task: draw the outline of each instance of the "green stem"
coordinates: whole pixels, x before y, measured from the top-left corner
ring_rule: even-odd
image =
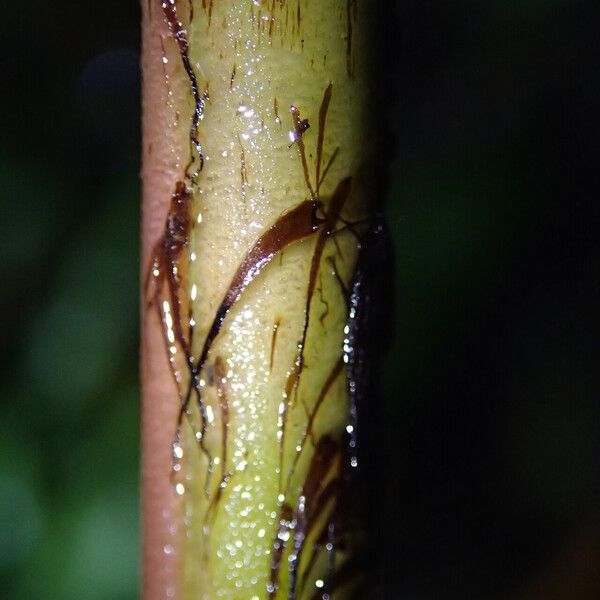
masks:
[[[364,126],[366,105],[361,11],[355,0],[207,0],[192,3],[144,0],[144,169],[143,312],[144,444],[145,596],[193,598],[318,598],[350,596],[362,574],[356,562],[361,535],[352,523],[348,487],[357,459],[352,372],[354,323],[358,300],[357,261],[369,228],[368,192],[364,154],[368,142]],[[168,438],[169,462],[162,446]]]

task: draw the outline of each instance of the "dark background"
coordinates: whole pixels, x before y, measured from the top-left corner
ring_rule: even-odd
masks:
[[[389,163],[386,215],[394,246],[395,334],[382,371],[383,399],[363,408],[363,422],[380,428],[376,443],[364,446],[377,485],[364,492],[373,508],[370,525],[376,543],[380,596],[392,599],[552,598],[551,594],[530,591],[533,582],[553,574],[574,600],[600,597],[575,587],[600,573],[600,470],[599,337],[594,321],[599,299],[600,253],[597,228],[600,148],[600,10],[597,2],[558,0],[416,1],[397,2],[394,15],[382,6],[378,51],[385,82],[377,109],[393,134],[380,153]],[[139,554],[137,324],[139,181],[139,10],[136,2],[57,2],[5,2],[1,21],[0,176],[2,231],[0,238],[0,316],[2,380],[0,384],[0,597],[8,599],[129,599],[137,596]]]

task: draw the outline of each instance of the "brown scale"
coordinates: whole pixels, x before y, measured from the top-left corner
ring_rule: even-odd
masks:
[[[353,473],[349,466],[347,455],[350,449],[347,441],[348,435],[343,435],[347,439],[340,444],[341,470],[338,476],[329,480],[319,493],[311,511],[311,518],[307,522],[304,538],[314,540],[311,546],[311,553],[302,566],[302,574],[298,572],[293,580],[297,585],[290,590],[289,598],[303,597],[320,554],[325,550],[327,554],[327,577],[320,576],[325,580],[325,584],[314,597],[319,598],[319,594],[330,594],[337,586],[347,584],[350,579],[364,578],[365,556],[357,550],[360,546],[360,526],[352,520],[353,512],[351,486]],[[349,564],[356,570],[352,578],[345,578]],[[292,566],[299,570],[301,564],[300,555]],[[319,531],[313,536],[314,529],[318,522],[323,524]],[[344,559],[339,561],[339,551],[344,552]],[[307,591],[310,595],[310,586]]]
[[[167,351],[170,355],[166,324],[165,320],[166,316],[162,304],[165,286],[167,290],[167,297],[172,313],[174,338],[185,358],[186,367],[190,368],[192,364],[190,352],[190,341],[192,330],[190,323],[190,310],[186,295],[181,294],[182,284],[187,277],[188,262],[184,253],[189,243],[191,193],[183,182],[179,181],[172,196],[162,236],[155,244],[145,282],[145,291],[150,297],[149,303],[154,305],[163,324],[163,336],[167,345]],[[173,369],[174,378],[179,387],[177,373]],[[154,288],[150,292],[151,282]]]
[[[284,495],[287,495],[290,491],[292,478],[308,438],[311,437],[314,445],[314,438],[313,429],[314,421],[321,406],[332,386],[343,370],[343,358],[340,356],[327,378],[320,391],[313,408],[309,415],[308,420],[300,441],[300,449],[296,452],[292,466],[288,474],[286,489]]]
[[[204,525],[215,518],[215,512],[222,495],[223,491],[233,476],[233,472],[227,470],[228,456],[227,448],[228,444],[229,416],[229,406],[228,397],[225,379],[226,375],[225,366],[225,361],[219,356],[215,359],[214,374],[221,417],[221,477],[215,493],[211,500],[204,519]]]
[[[184,68],[189,81],[194,103],[194,108],[190,128],[190,142],[197,155],[199,163],[198,168],[190,175],[189,171],[196,158],[191,154],[189,163],[186,168],[186,176],[194,183],[203,166],[204,162],[203,150],[198,137],[198,129],[199,123],[203,116],[206,102],[209,98],[207,87],[201,95],[197,78],[189,57],[189,44],[187,36],[187,31],[177,15],[177,0],[161,0],[162,9],[172,35],[177,44]],[[209,10],[209,15],[213,4],[211,0]]]
[[[319,298],[321,302],[325,308],[321,315],[319,317],[319,321],[322,327],[324,327],[324,322],[329,313],[329,302],[325,299],[323,290],[322,275],[320,272],[319,277],[319,286],[316,288],[319,293]]]
[[[187,289],[187,274],[189,263],[186,250],[189,244],[191,192],[183,182],[179,181],[172,196],[162,237],[155,243],[145,282],[145,292],[149,300],[149,306],[154,304],[162,324],[164,340],[172,374],[179,393],[182,415],[188,413],[187,406],[189,397],[194,390],[200,399],[196,374],[191,353],[191,341],[193,333],[191,308],[186,294],[181,292]],[[189,417],[188,422],[194,435],[199,441],[200,448],[211,462],[210,454],[205,446],[203,437],[206,414],[204,405],[199,401],[202,425],[199,431]],[[175,347],[183,357],[183,364],[177,364],[179,354],[171,352],[171,346],[166,319],[167,315],[163,305],[165,298],[168,303],[172,316],[172,327]],[[180,415],[174,443],[180,444],[182,420]],[[180,378],[187,373],[187,381]]]
[[[269,371],[272,371],[274,359],[274,355],[278,330],[281,323],[281,319],[279,316],[273,324],[271,343],[270,354],[269,367]]]
[[[276,97],[275,96],[273,103],[273,109],[275,116],[275,120],[280,126],[282,122],[278,112],[278,101]]]
[[[237,137],[240,150],[240,170],[241,186],[240,186],[242,198],[244,206],[244,214],[247,221],[247,190],[249,182],[248,179],[246,162],[245,155],[245,151],[239,135]]]
[[[336,484],[334,478],[324,485],[327,476],[331,471],[335,459],[339,454],[341,449],[339,444],[329,435],[323,435],[318,442],[311,460],[296,508],[292,509],[285,502],[281,505],[277,528],[274,538],[271,556],[270,580],[267,590],[269,599],[276,597],[279,585],[279,574],[283,554],[287,545],[285,537],[281,534],[288,534],[287,539],[293,539],[292,560],[288,560],[290,567],[291,582],[288,598],[293,600],[295,596],[295,584],[297,577],[297,570],[305,541],[307,537],[326,504],[335,496]]]
[[[229,88],[231,91],[233,87],[233,83],[236,75],[236,70],[237,68],[235,62],[233,65],[232,71],[230,77],[230,81]]]
[[[331,513],[338,510],[337,499],[341,492],[340,480],[336,478],[329,481],[320,494],[316,502],[306,515],[306,505],[301,518],[297,516],[297,533],[295,537],[295,544],[292,550],[293,560],[289,561],[290,573],[290,588],[288,598],[293,599],[302,591],[298,585],[301,560],[306,549],[306,541],[311,535],[320,518],[327,510]],[[309,565],[315,563],[319,547],[323,547],[322,539],[333,540],[329,533],[334,524],[326,519],[320,534],[313,544],[312,553],[309,558],[309,564],[305,568],[305,574]],[[333,557],[333,549],[330,556]]]
[[[198,125],[204,113],[205,104],[208,99],[208,88],[200,95],[197,78],[189,57],[189,46],[187,31],[178,16],[178,0],[161,0],[161,8],[172,36],[177,45],[184,69],[189,82],[194,104],[190,127],[189,139],[193,150],[190,154],[189,162],[185,169],[186,182],[178,181],[171,199],[171,204],[162,238],[157,243],[149,271],[157,270],[159,274],[155,279],[156,289],[162,288],[165,276],[169,286],[173,310],[174,336],[184,352],[190,375],[186,393],[180,393],[182,405],[174,442],[180,443],[183,413],[187,414],[187,408],[190,397],[194,392],[197,398],[201,417],[201,427],[199,432],[194,426],[190,417],[188,421],[203,452],[207,456],[210,468],[213,459],[203,443],[206,424],[206,410],[201,400],[200,389],[190,352],[192,329],[189,329],[188,339],[184,336],[181,315],[182,300],[178,289],[182,287],[179,263],[183,248],[189,243],[189,212],[192,195],[191,188],[203,167],[204,160],[202,148],[198,138]],[[191,0],[188,3],[190,20],[194,13]],[[199,165],[191,174],[190,169],[196,160],[195,151]],[[167,333],[165,329],[165,341],[168,342]],[[158,261],[158,266],[153,268]]]

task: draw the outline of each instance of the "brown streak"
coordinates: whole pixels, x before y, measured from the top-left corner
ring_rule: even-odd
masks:
[[[227,462],[227,442],[229,423],[229,411],[227,393],[225,382],[225,377],[226,373],[223,359],[219,355],[215,360],[215,373],[217,388],[217,393],[219,400],[219,404],[221,411],[222,439],[222,481],[224,480]]]
[[[229,407],[225,377],[226,377],[225,362],[221,356],[217,356],[215,360],[215,377],[220,410],[221,414],[221,458],[222,464],[221,473],[221,477],[214,496],[212,498],[204,519],[204,525],[208,522],[210,517],[214,515],[222,495],[223,490],[232,477],[233,473],[227,470],[227,462],[228,458],[227,454],[229,421]]]
[[[326,508],[332,504],[332,500],[334,500],[331,510],[335,509],[335,501],[336,497],[340,491],[340,479],[336,478],[329,481],[322,490],[314,506],[307,503],[308,513],[302,520],[298,519],[301,524],[301,535],[297,535],[296,539],[299,543],[295,547],[296,559],[291,563],[290,586],[290,598],[295,598],[296,594],[296,585],[298,581],[297,575],[305,545],[306,540],[310,538],[312,532],[316,525],[319,518],[324,512]],[[313,546],[313,554],[305,570],[306,573],[312,566],[314,562],[313,558],[318,554],[317,548]],[[319,540],[323,538],[323,534],[325,529],[329,530],[331,523],[326,519],[323,529],[318,537]],[[305,583],[304,577],[300,583],[301,591]]]
[[[313,297],[321,259],[328,236],[330,236],[334,229],[340,213],[350,192],[351,186],[351,178],[349,177],[341,181],[338,185],[329,203],[324,224],[319,233],[311,261],[311,266],[306,296],[305,313],[305,318],[302,336],[299,346],[299,355],[298,359],[300,373],[302,369],[304,361],[304,350],[309,322],[310,305]]]
[[[302,136],[308,127],[308,121],[301,119],[299,110],[295,105],[291,105],[290,110],[294,127],[294,142],[297,142],[300,154],[303,171],[306,184],[312,199],[316,197],[315,192],[310,181],[307,162],[304,142]]]
[[[232,89],[234,80],[236,73],[236,64],[234,63],[230,78],[230,82],[229,87],[230,91]]]
[[[247,188],[248,182],[246,164],[244,147],[238,134],[238,141],[240,148],[240,165],[241,187],[242,201],[243,199],[245,217],[247,212]]]
[[[285,501],[281,504],[279,516],[279,524],[276,531],[271,552],[270,586],[268,594],[269,599],[275,598],[277,594],[281,561],[286,545],[284,541],[280,539],[280,534],[296,529],[295,539],[299,540],[300,547],[305,539],[304,531],[306,526],[305,513],[310,514],[311,505],[323,495],[328,485],[323,486],[323,482],[331,468],[334,458],[340,453],[340,446],[328,435],[323,435],[319,440],[309,466],[297,507],[293,510]],[[294,598],[292,589],[290,598]]]
[[[187,264],[181,263],[181,256],[188,243],[190,223],[189,210],[191,195],[183,182],[179,181],[171,198],[171,203],[168,211],[162,236],[155,245],[153,256],[148,269],[145,282],[146,293],[151,281],[155,284],[153,301],[159,310],[164,325],[164,316],[160,300],[165,281],[168,287],[170,304],[173,312],[173,327],[175,338],[182,350],[188,363],[190,358],[189,342],[184,333],[182,321],[182,304],[181,295],[182,273],[187,270]],[[167,339],[167,333],[165,328],[162,335]],[[158,275],[154,275],[154,270],[158,270]]]
[[[333,479],[324,485],[324,481],[332,466],[334,458],[340,453],[340,446],[328,435],[323,435],[319,440],[310,464],[294,516],[296,527],[294,539],[295,543],[293,551],[295,558],[290,561],[290,579],[289,600],[294,600],[298,566],[300,561],[305,541],[314,527],[315,521],[338,490],[338,479]]]
[[[324,312],[320,315],[319,320],[322,327],[324,327],[324,321],[329,313],[329,302],[325,299],[323,289],[322,280],[322,276],[323,275],[319,274],[319,286],[317,289],[321,303],[325,306]]]
[[[303,451],[307,438],[311,435],[314,421],[319,410],[332,385],[340,374],[344,365],[342,357],[340,357],[324,383],[321,389],[309,418],[300,443],[300,449],[296,454],[288,476],[286,487],[286,494],[290,492],[291,480]]]
[[[346,285],[343,281],[340,275],[334,258],[330,256],[328,259],[331,265],[333,270],[333,274],[341,289],[347,305],[349,301],[349,291]]]
[[[277,336],[279,327],[281,322],[281,318],[277,318],[273,325],[271,341],[270,357],[269,366],[269,370],[271,373],[273,366],[274,358],[274,354]]]
[[[182,274],[185,269],[180,257],[189,242],[190,217],[189,208],[192,196],[191,192],[182,181],[177,181],[171,200],[170,208],[167,215],[163,234],[155,245],[153,258],[149,266],[145,286],[147,290],[151,280],[155,285],[154,301],[159,311],[163,328],[163,337],[165,341],[170,367],[175,378],[181,403],[178,425],[180,427],[182,419],[187,413],[187,407],[192,389],[196,390],[199,401],[199,408],[202,420],[200,446],[210,462],[211,457],[204,444],[203,436],[206,424],[206,412],[196,385],[196,375],[190,349],[191,329],[186,337],[182,322],[182,302],[181,298]],[[173,335],[183,354],[190,375],[187,393],[183,393],[168,341],[168,331],[166,327],[166,315],[161,302],[161,295],[166,281],[168,289],[173,322]],[[186,304],[188,315],[188,329],[189,327],[189,306],[186,299]],[[156,268],[158,275],[153,274]]]
[[[204,159],[202,147],[198,138],[198,127],[204,113],[205,104],[208,99],[208,89],[201,95],[199,89],[197,78],[189,57],[189,42],[187,36],[187,32],[177,14],[176,0],[162,0],[161,5],[171,33],[178,46],[179,51],[186,74],[189,80],[194,102],[194,109],[189,135],[191,144],[195,149],[198,156],[199,166],[197,170],[189,176],[188,172],[194,161],[193,153],[190,157],[190,161],[186,168],[186,174],[193,182],[203,167]]]
[[[326,118],[332,94],[332,83],[330,82],[324,93],[319,112],[318,139],[317,143],[316,174],[316,192],[319,193],[319,190],[321,181],[320,174],[324,139]]]
[[[269,12],[270,16],[269,23],[268,35],[272,40],[272,35],[274,22],[274,18],[273,14],[274,10],[275,0],[272,0],[271,5]]]
[[[323,172],[322,176],[320,180],[318,180],[318,185],[320,188],[320,185],[324,180],[329,171],[330,168],[337,157],[337,156],[339,152],[339,147],[336,147],[336,148],[328,161],[328,162]]]
[[[305,590],[308,579],[319,555],[322,549],[326,548],[326,544],[329,540],[329,530],[332,523],[326,522],[318,535],[317,535],[313,545],[313,551],[308,562],[305,566],[299,588],[300,595]],[[324,593],[323,588],[320,593]]]

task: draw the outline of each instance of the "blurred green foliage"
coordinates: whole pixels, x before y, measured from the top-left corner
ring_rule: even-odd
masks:
[[[379,38],[394,137],[381,152],[390,159],[386,216],[394,247],[395,337],[383,368],[383,398],[363,408],[362,422],[378,435],[362,441],[374,464],[371,477],[384,508],[373,513],[371,525],[384,599],[489,598],[509,596],[558,553],[571,534],[595,518],[600,494],[600,412],[597,383],[598,339],[589,331],[597,306],[600,255],[596,233],[599,143],[598,8],[593,2],[411,2],[397,2],[394,19],[386,15]],[[0,261],[3,376],[0,389],[0,597],[9,599],[135,598],[138,592],[139,531],[138,340],[138,167],[139,139],[138,8],[135,2],[76,3],[61,1],[22,6],[10,2],[3,10],[3,79],[9,93],[1,95],[0,136]]]

